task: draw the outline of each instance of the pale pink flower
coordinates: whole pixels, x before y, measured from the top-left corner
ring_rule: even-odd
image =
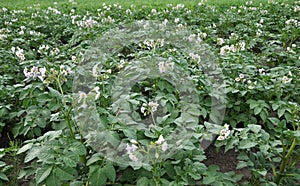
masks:
[[[162,150],[164,153],[167,149],[167,143],[165,141],[162,145]]]

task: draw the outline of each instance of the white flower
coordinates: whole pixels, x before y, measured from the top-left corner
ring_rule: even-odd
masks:
[[[79,97],[81,99],[86,99],[87,98],[87,94],[84,92],[80,92]]]
[[[241,79],[243,79],[244,78],[244,74],[240,74],[239,77]]]
[[[98,68],[97,70],[98,66],[99,65],[95,65],[92,70],[92,73],[93,77],[97,78],[98,76],[98,71],[97,73]]]
[[[129,141],[133,144],[138,144],[138,142],[136,140],[132,139]]]
[[[199,36],[203,39],[205,39],[207,36],[207,34],[205,33],[200,33]]]
[[[239,79],[241,78],[237,77],[236,76],[235,81],[239,82],[241,80]]]
[[[43,81],[46,75],[45,76],[46,72],[46,68],[44,67],[42,68],[40,68],[39,71],[40,72],[38,76],[38,78],[42,81]]]
[[[248,87],[250,90],[254,89],[254,86],[253,85],[249,85]]]
[[[174,22],[177,24],[180,20],[179,18],[175,18]]]
[[[96,93],[95,98],[96,101],[100,96],[100,94],[99,87],[95,87],[92,91],[94,91]]]
[[[223,136],[218,136],[217,140],[220,141],[226,140],[225,139],[225,137]]]
[[[292,80],[292,78],[288,78],[287,76],[283,76],[282,81],[284,84],[290,83]]]
[[[240,50],[243,50],[241,51],[245,50],[245,45],[246,45],[244,41],[239,43]]]
[[[27,67],[25,67],[23,71],[24,75],[28,78],[32,77],[31,76],[31,73],[29,72],[28,71]]]
[[[146,108],[143,106],[141,108],[141,113],[145,113]]]
[[[148,103],[148,107],[149,106],[151,111],[154,112],[158,109],[156,108],[160,105],[156,102],[151,101]]]
[[[167,61],[166,66],[169,70],[173,70],[174,68],[174,64],[176,63],[172,62],[168,62]]]
[[[221,38],[217,38],[217,45],[221,45],[225,43],[224,41],[225,40]]]
[[[163,143],[165,141],[162,135],[160,135],[158,139],[155,143],[159,145]]]
[[[160,73],[162,73],[166,72],[166,68],[164,62],[161,62],[157,65],[159,65],[159,69]]]
[[[226,124],[224,124],[224,128],[227,130],[229,130],[229,126],[226,122]]]
[[[265,70],[265,69],[262,68],[258,70],[260,74],[263,74]]]
[[[132,153],[130,153],[129,156],[130,159],[134,162],[138,161],[138,158]]]
[[[25,57],[23,53],[23,49],[21,49],[18,47],[17,46],[17,51],[15,51],[16,56],[19,57],[23,62],[25,59]],[[14,47],[11,49],[14,50]]]
[[[191,53],[189,53],[189,56],[194,60],[199,63],[201,61],[201,57],[197,54]]]
[[[155,15],[157,13],[156,9],[152,9],[151,12],[151,13]]]
[[[167,143],[165,141],[162,145],[162,150],[164,153],[167,149]]]
[[[221,141],[226,139],[230,134],[229,126],[230,125],[226,124],[222,127],[224,128],[220,130],[219,135],[217,139],[217,140]]]

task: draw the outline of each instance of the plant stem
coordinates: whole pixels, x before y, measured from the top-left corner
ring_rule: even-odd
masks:
[[[67,108],[67,105],[64,97],[64,93],[60,82],[60,77],[59,75],[57,79],[56,79],[61,95],[63,103],[63,107],[65,107],[61,110],[64,112],[64,116],[66,120],[68,128],[69,128],[71,135],[72,138],[75,139],[75,135],[72,128],[70,119],[70,115],[69,112],[65,112],[65,110],[63,109]]]
[[[292,153],[294,149],[297,144],[297,140],[298,139],[294,138],[292,143],[286,155],[284,156],[280,166],[279,174],[277,174],[276,182],[278,185],[281,181],[283,176],[283,172],[284,172],[289,159],[292,154]],[[299,130],[300,128],[299,126],[297,130]]]

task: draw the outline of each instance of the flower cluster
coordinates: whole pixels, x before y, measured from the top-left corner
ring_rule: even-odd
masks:
[[[233,44],[229,46],[230,45],[226,45],[222,47],[221,46],[220,53],[221,55],[225,55],[227,53],[235,52],[239,51],[243,51],[247,48],[245,48],[246,44],[244,41],[240,41],[242,42],[236,43],[234,46]],[[217,39],[217,44],[220,45],[224,43],[224,42],[225,41],[220,38]],[[235,34],[231,34],[231,36],[229,37],[234,38],[235,36]],[[236,37],[235,39],[237,39]]]
[[[229,126],[230,125],[226,124],[222,127],[224,128],[219,131],[219,135],[217,139],[218,141],[222,141],[226,139],[230,134],[230,131]]]
[[[55,78],[59,78],[61,82],[62,80],[63,82],[67,81],[67,80],[66,76],[70,75],[72,72],[71,68],[63,65],[60,66],[60,71],[54,70],[56,69],[51,68],[48,74],[48,77],[45,81],[47,71],[45,67],[39,68],[35,66],[33,66],[29,71],[27,67],[24,68],[23,73],[27,79],[31,79],[30,78],[34,79],[38,78],[44,83],[48,84],[55,81]]]
[[[46,75],[46,69],[45,67],[41,68],[37,68],[36,66],[33,66],[29,72],[26,66],[23,71],[24,74],[28,79],[31,78],[35,79],[38,78],[42,81],[44,81],[44,79]]]
[[[23,61],[26,59],[23,52],[24,52],[23,49],[22,49],[18,47],[17,48],[13,47],[11,49],[14,54],[15,52],[15,55]]]
[[[126,146],[126,154],[128,155],[129,159],[133,161],[134,162],[138,161],[137,155],[136,157],[137,152],[141,152],[146,154],[146,155],[150,156],[150,151],[151,153],[153,149],[155,150],[155,154],[154,155],[157,160],[159,157],[159,151],[166,152],[168,147],[168,145],[163,136],[161,135],[160,135],[157,141],[153,142],[150,143],[150,145],[146,151],[143,147],[140,147],[138,142],[136,140],[132,139],[130,140],[130,144],[127,143]]]
[[[157,102],[150,101],[147,105],[147,103],[143,103],[141,109],[141,113],[145,114],[143,115],[145,116],[154,112],[158,110],[157,109],[159,105]]]
[[[167,149],[167,147],[168,145],[167,143],[161,134],[158,139],[155,143],[155,144],[160,145],[161,145],[161,149],[164,153]]]
[[[99,99],[100,95],[100,92],[99,87],[94,87],[87,95],[85,92],[79,91],[79,96],[78,103],[82,103],[81,107],[84,108],[88,107],[87,106],[87,98],[90,97],[94,98],[94,100],[95,100]]]
[[[291,76],[292,78],[292,74],[290,70],[287,76],[283,76],[282,78],[282,82],[285,84],[290,83],[292,80]]]
[[[244,79],[245,75],[244,77],[244,74],[240,74],[239,77],[234,78],[236,79],[234,80],[238,82],[243,79]]]
[[[159,65],[158,63],[160,73],[164,73],[169,70],[170,71],[172,71],[174,68],[174,62],[166,61],[168,62],[159,62]]]
[[[139,160],[138,159],[135,155],[134,152],[137,151],[138,147],[139,146],[135,146],[139,143],[135,140],[134,139],[130,140],[131,144],[130,146],[127,142],[126,146],[126,150],[128,155],[131,160],[135,162]]]

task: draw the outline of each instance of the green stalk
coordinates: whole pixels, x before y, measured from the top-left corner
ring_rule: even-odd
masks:
[[[281,181],[283,176],[283,172],[284,172],[287,165],[289,159],[292,154],[292,153],[294,149],[297,144],[297,140],[298,139],[294,138],[292,143],[286,155],[284,156],[280,166],[279,174],[277,175],[276,182],[278,185]],[[300,126],[299,126],[297,130],[299,130],[300,128]]]
[[[64,110],[67,106],[64,96],[64,94],[59,78],[60,80],[60,76],[58,76],[58,78],[56,80],[57,83],[61,94],[64,108],[62,109],[64,113],[65,118],[67,123],[67,125],[70,131],[71,135],[72,138],[75,139],[75,135],[72,128],[70,119],[70,115],[67,111],[67,114]]]

